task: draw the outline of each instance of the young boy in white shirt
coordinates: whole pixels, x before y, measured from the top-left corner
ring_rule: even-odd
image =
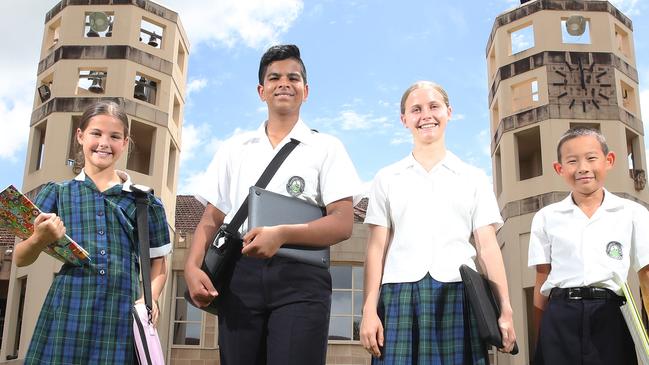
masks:
[[[649,301],[646,296],[649,280],[648,272],[649,256],[649,212],[640,204],[613,195],[603,187],[607,173],[614,166],[615,154],[609,150],[603,135],[597,130],[579,127],[567,131],[559,141],[557,149],[558,161],[553,164],[555,170],[571,188],[571,194],[561,201],[542,208],[533,218],[529,248],[529,266],[536,266],[536,282],[534,291],[535,323],[537,330],[540,322],[540,329],[534,365],[591,364],[637,364],[634,345],[619,308],[624,301],[621,288],[613,278],[616,274],[625,281],[630,266],[639,273],[645,306],[648,307]]]

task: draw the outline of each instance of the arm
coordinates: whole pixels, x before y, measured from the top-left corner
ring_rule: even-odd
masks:
[[[368,240],[365,266],[363,314],[360,329],[360,339],[364,348],[374,356],[378,358],[381,354],[379,349],[384,345],[383,327],[377,313],[377,309],[379,297],[380,286],[386,249],[388,245],[389,231],[386,227],[374,225],[370,225]]]
[[[501,252],[495,234],[495,229],[493,225],[489,225],[478,228],[473,232],[479,261],[495,291],[496,297],[499,302],[501,313],[498,322],[503,338],[504,352],[510,352],[513,348],[516,337],[513,325],[513,311],[510,302],[508,291],[507,281]]]
[[[206,250],[222,224],[225,217],[225,214],[211,204],[208,204],[196,229],[193,238],[185,265],[184,272],[186,283],[191,297],[194,302],[200,306],[208,306],[218,294],[207,275],[201,269],[202,264]]]
[[[158,321],[160,312],[158,304],[158,300],[164,287],[166,279],[166,260],[164,256],[151,259],[151,280],[152,308],[152,321],[155,327]],[[144,303],[144,296],[143,295],[135,303]]]
[[[641,269],[638,273],[639,280],[640,284],[641,292],[642,299],[645,311],[649,314],[649,264]]]
[[[272,257],[284,243],[299,243],[306,246],[321,247],[327,247],[347,239],[351,236],[353,225],[353,215],[352,198],[348,197],[331,203],[326,206],[327,215],[308,223],[300,224],[280,225],[269,227],[257,227],[251,230],[243,237],[244,243],[242,254],[262,258]]]
[[[56,241],[64,236],[66,229],[60,217],[53,213],[41,213],[36,218],[34,222],[34,231],[30,237],[22,242],[16,245],[15,249],[14,258],[17,266],[20,267],[29,265],[36,261],[43,249],[49,244]]]
[[[533,303],[534,307],[533,312],[533,320],[534,330],[538,339],[540,325],[544,310],[547,304],[548,298],[540,293],[541,286],[545,283],[550,272],[551,268],[551,264],[541,264],[536,266],[536,278],[533,295]]]

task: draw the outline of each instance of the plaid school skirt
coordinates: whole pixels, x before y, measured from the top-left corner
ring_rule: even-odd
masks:
[[[384,327],[384,346],[381,350],[381,358],[372,358],[372,365],[429,365],[433,364],[450,365],[488,365],[487,350],[485,344],[480,340],[474,315],[470,312],[464,296],[464,286],[463,282],[444,283],[436,281],[428,274],[418,282],[382,284],[381,288],[378,311]]]

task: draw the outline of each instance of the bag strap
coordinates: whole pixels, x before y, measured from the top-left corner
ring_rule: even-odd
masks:
[[[145,305],[147,309],[150,324],[152,320],[152,300],[151,277],[151,271],[149,235],[148,214],[148,194],[153,192],[153,189],[140,185],[131,185],[131,190],[134,194],[136,203],[136,211],[140,261],[140,265],[142,276],[143,286]]]
[[[265,188],[275,174],[278,169],[284,161],[300,142],[301,141],[291,138],[289,142],[282,147],[274,157],[259,178],[255,185],[260,188]],[[246,198],[232,219],[227,225],[225,229],[229,234],[235,234],[246,219],[248,214],[248,196]]]

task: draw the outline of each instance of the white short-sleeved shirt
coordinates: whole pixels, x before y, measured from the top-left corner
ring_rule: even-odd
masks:
[[[230,222],[248,194],[249,188],[254,185],[277,152],[293,138],[301,142],[284,161],[265,189],[289,196],[289,186],[303,191],[297,197],[318,205],[324,206],[341,199],[354,196],[360,189],[360,181],[350,158],[341,142],[333,136],[312,131],[299,119],[289,134],[273,149],[265,131],[266,127],[265,121],[256,131],[249,132],[234,136],[224,142],[215,155],[204,176],[209,182],[198,194],[226,215],[225,222]],[[241,233],[245,233],[247,229],[247,222],[242,225]]]
[[[475,268],[476,249],[469,241],[472,232],[478,228],[492,224],[499,229],[503,222],[493,191],[484,172],[463,162],[447,150],[445,157],[428,172],[411,155],[400,161],[384,168],[377,173],[370,191],[365,223],[386,227],[391,230],[391,236],[385,260],[382,283],[416,282],[428,273],[437,280],[443,282],[460,282],[459,268],[463,263]]]
[[[547,279],[541,288],[541,293],[547,297],[553,287],[565,288],[585,286],[594,286],[608,288],[621,295],[621,289],[612,278],[616,272],[622,280],[626,280],[630,265],[637,272],[649,263],[649,213],[646,208],[635,202],[618,197],[604,189],[604,200],[592,217],[588,218],[574,202],[571,195],[561,201],[545,207],[536,213],[532,222],[529,246],[528,265],[551,264],[551,270]]]

